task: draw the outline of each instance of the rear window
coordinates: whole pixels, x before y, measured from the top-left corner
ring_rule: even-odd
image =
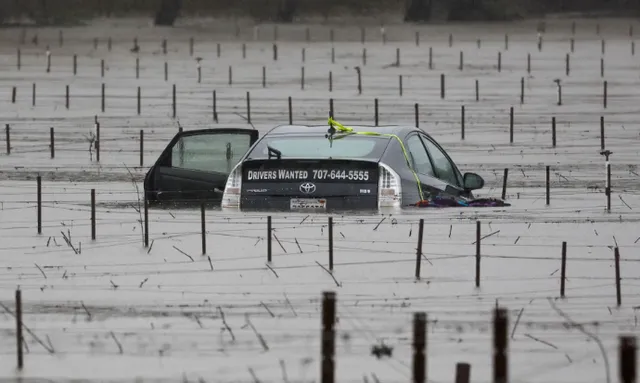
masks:
[[[338,139],[334,139],[332,143],[323,136],[268,136],[262,139],[256,146],[249,155],[249,158],[268,158],[268,146],[281,152],[283,158],[287,157],[308,158],[348,158],[379,159],[382,155],[388,142],[388,137],[381,137],[357,135],[349,135]]]

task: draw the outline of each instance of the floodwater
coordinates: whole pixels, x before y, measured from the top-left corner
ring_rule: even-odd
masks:
[[[234,24],[193,20],[171,29],[154,29],[137,20],[106,20],[75,28],[54,29],[28,29],[22,45],[20,29],[0,30],[0,118],[10,126],[10,155],[0,146],[0,240],[3,342],[0,377],[41,377],[53,380],[234,381],[317,381],[320,369],[321,292],[337,291],[337,376],[340,381],[400,382],[410,380],[413,313],[428,313],[428,376],[432,382],[451,381],[457,362],[471,362],[473,381],[491,380],[492,311],[497,303],[509,310],[509,363],[512,382],[599,382],[617,376],[617,341],[620,334],[636,333],[640,267],[634,255],[640,246],[638,174],[640,70],[629,20],[577,20],[575,36],[569,19],[548,20],[540,51],[535,21],[490,25],[384,26],[367,26],[363,45],[358,25],[278,25],[242,26],[237,37]],[[333,98],[335,118],[344,124],[374,124],[374,98],[379,102],[379,124],[414,124],[417,103],[419,125],[445,147],[462,170],[478,172],[488,181],[480,196],[501,197],[504,168],[509,169],[506,194],[511,207],[472,209],[411,209],[395,215],[333,215],[333,272],[329,270],[329,231],[326,214],[286,213],[272,215],[271,260],[268,264],[267,213],[224,213],[212,208],[205,211],[205,250],[202,245],[202,217],[198,209],[150,209],[148,247],[144,246],[141,178],[179,128],[251,127],[262,132],[289,121],[288,97],[292,98],[292,122],[299,124],[325,124]],[[14,289],[22,290],[26,368],[16,373]],[[612,207],[607,211],[605,158],[601,155],[601,115],[604,119],[605,147],[611,151]],[[420,278],[415,277],[418,219],[425,219]],[[562,242],[567,242],[566,299],[559,299]],[[476,287],[476,221],[481,221],[481,287]],[[36,175],[42,175],[42,234],[37,234]],[[382,344],[393,347],[393,357],[379,360],[369,354],[371,346]],[[618,308],[615,285],[614,248],[620,253],[621,304]],[[96,189],[96,240],[91,239],[90,189]],[[95,115],[100,125],[100,160],[95,150]],[[550,204],[546,205],[545,166],[550,166]],[[176,119],[173,115],[172,86],[176,85]],[[101,84],[105,84],[105,111],[101,111]],[[560,79],[563,103],[559,106],[556,79]],[[445,98],[441,98],[440,75],[445,74]],[[54,129],[54,159],[51,155],[50,128]],[[358,92],[357,66],[361,69],[362,93]],[[513,143],[510,139],[510,107],[513,111]],[[584,323],[584,333],[566,324]],[[552,137],[552,117],[556,122],[556,146]],[[144,148],[140,154],[140,131],[144,131]],[[136,37],[141,51],[130,52]],[[47,45],[51,64],[47,72]]]

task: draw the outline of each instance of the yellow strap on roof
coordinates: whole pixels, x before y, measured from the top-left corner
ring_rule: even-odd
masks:
[[[346,135],[351,134],[365,135],[376,136],[383,136],[388,137],[395,138],[400,145],[404,156],[407,163],[412,173],[417,184],[420,200],[424,200],[424,196],[419,178],[410,161],[408,153],[401,139],[397,135],[393,134],[383,134],[375,132],[367,131],[355,131],[352,127],[348,127],[338,122],[331,117],[329,117],[328,122],[329,126],[334,128],[337,131]],[[341,138],[345,136],[339,137]]]

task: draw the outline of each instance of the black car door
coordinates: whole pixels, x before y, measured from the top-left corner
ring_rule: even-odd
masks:
[[[258,130],[248,129],[222,128],[179,132],[164,150],[145,178],[145,192],[149,200],[172,201],[199,199],[215,199],[220,198],[230,172],[242,157],[258,139]]]

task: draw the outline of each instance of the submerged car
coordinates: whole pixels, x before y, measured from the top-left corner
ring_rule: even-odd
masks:
[[[256,129],[213,129],[182,131],[175,136],[146,175],[144,184],[147,200],[155,201],[219,200],[223,208],[246,210],[296,210],[300,209],[341,210],[374,210],[387,207],[400,208],[437,196],[445,195],[466,199],[473,199],[472,191],[485,186],[482,177],[474,173],[462,174],[443,148],[431,137],[420,128],[400,126],[355,126],[339,129],[327,125],[311,126],[283,125],[272,129],[260,138]]]

